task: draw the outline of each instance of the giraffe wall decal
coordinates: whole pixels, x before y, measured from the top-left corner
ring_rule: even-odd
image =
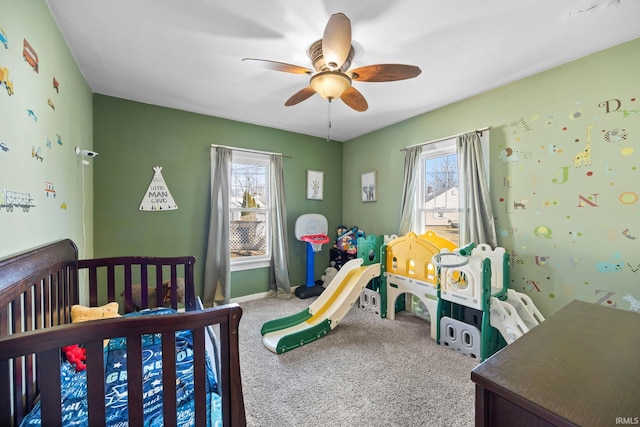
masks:
[[[590,154],[591,146],[591,132],[595,127],[590,125],[587,129],[587,143],[585,149],[575,156],[574,161],[574,167],[580,167],[582,163],[586,166],[591,165],[591,152]]]

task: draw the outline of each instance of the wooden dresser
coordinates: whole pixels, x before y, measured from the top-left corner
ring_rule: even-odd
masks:
[[[640,314],[578,301],[573,301],[516,341],[477,366],[471,373],[471,378],[476,384],[476,426],[570,426],[595,427],[625,425],[640,425]]]

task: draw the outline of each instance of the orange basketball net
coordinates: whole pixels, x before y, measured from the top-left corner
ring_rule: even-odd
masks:
[[[302,236],[300,240],[310,243],[314,252],[319,252],[322,245],[328,243],[330,239],[327,235],[321,234],[311,235]]]

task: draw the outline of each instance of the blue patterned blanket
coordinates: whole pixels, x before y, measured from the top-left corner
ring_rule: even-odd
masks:
[[[105,385],[106,425],[111,426],[128,426],[127,397],[126,338],[110,339],[104,353],[105,369]],[[143,351],[143,390],[145,427],[159,427],[163,425],[162,402],[162,378],[161,335],[144,335],[142,341]],[[179,427],[194,425],[193,379],[193,341],[191,331],[181,331],[176,333],[176,370],[177,419]],[[62,395],[62,420],[64,426],[87,426],[86,371],[76,372],[74,365],[64,360],[61,367]],[[207,426],[222,426],[221,403],[214,371],[209,358],[207,358],[207,376],[206,380],[207,394]],[[22,422],[20,426],[41,426],[39,402]],[[170,309],[160,308],[127,315],[127,316],[171,314],[176,312]]]

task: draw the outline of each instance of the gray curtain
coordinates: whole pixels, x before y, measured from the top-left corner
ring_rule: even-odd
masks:
[[[473,242],[477,244],[481,243],[490,244],[494,249],[497,245],[495,225],[485,167],[480,136],[474,131],[457,137],[457,148],[460,189],[460,231],[460,247]]]
[[[416,184],[418,176],[418,171],[421,153],[422,153],[422,146],[416,146],[405,149],[404,173],[401,206],[401,218],[399,230],[399,236],[404,236],[411,230],[413,223],[413,219],[415,208],[415,202]]]
[[[288,254],[287,217],[284,183],[282,155],[270,154],[271,190],[271,196],[272,254],[270,265],[269,278],[269,296],[276,296],[281,299],[291,299],[291,294],[289,274]]]
[[[232,150],[224,147],[211,147],[211,201],[209,230],[206,257],[204,269],[204,281],[203,304],[209,306],[229,303],[230,297],[230,254],[229,239],[230,232],[229,227],[229,196],[230,192],[229,184],[232,155]]]

